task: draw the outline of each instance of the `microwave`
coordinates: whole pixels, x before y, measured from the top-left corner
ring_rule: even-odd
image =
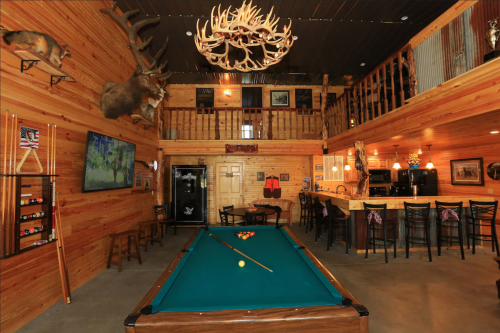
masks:
[[[370,176],[369,181],[370,184],[391,183],[391,171],[389,170],[370,170],[369,172]]]

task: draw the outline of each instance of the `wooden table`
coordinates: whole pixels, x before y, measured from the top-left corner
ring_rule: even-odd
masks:
[[[253,211],[248,211],[247,208],[237,208],[226,211],[227,214],[233,216],[240,216],[244,217],[247,212],[252,214],[265,212],[265,215],[271,215],[277,212],[273,209],[269,208],[257,207],[257,209]]]

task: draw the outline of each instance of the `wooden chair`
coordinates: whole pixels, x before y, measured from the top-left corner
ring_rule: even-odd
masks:
[[[108,235],[111,239],[108,259],[107,264],[108,270],[112,264],[118,266],[118,272],[121,272],[122,268],[122,261],[125,257],[129,262],[131,257],[137,258],[139,263],[142,264],[139,243],[139,230],[131,230],[122,232]],[[122,238],[127,236],[127,249],[122,251]],[[133,241],[135,245],[135,252],[131,253],[131,242]],[[112,261],[112,256],[117,254],[117,261]],[[115,240],[118,240],[118,244],[115,246]],[[113,252],[116,247],[118,250],[117,252]]]
[[[230,210],[234,209],[234,205],[229,205],[231,206],[223,206],[223,212],[228,212],[226,211]],[[233,226],[235,225],[234,214],[232,217],[232,222]],[[227,215],[226,217],[226,224],[227,226],[229,222],[228,217]]]
[[[269,205],[265,204],[254,204],[254,207],[259,208],[273,208]],[[259,221],[262,225],[266,225],[267,223],[267,215],[264,214],[264,217],[262,221]],[[260,219],[260,218],[261,217],[257,218]]]
[[[168,209],[169,205],[156,205],[158,206],[154,206],[156,219],[159,221],[160,225],[161,234],[161,238],[163,238],[164,232],[165,234],[167,233],[168,225],[175,223],[175,219],[169,218]],[[164,230],[165,227],[165,232]]]
[[[246,211],[245,216],[246,225],[258,225],[259,223],[262,224],[264,220],[265,216],[265,214],[264,212],[260,213],[253,213],[247,212]]]
[[[148,241],[151,241],[151,246],[155,242],[159,243],[162,248],[163,246],[162,239],[160,233],[161,226],[159,220],[151,220],[149,221],[139,222],[139,246],[144,246],[146,253],[148,250]],[[144,244],[141,244],[140,241],[144,238]],[[148,226],[150,229],[150,234],[148,237]],[[144,237],[142,237],[142,233],[144,233]]]
[[[228,213],[225,211],[221,211],[219,208],[219,214],[221,222],[221,226],[228,226]],[[234,223],[233,221],[233,225],[234,227]],[[234,220],[234,217],[233,218]]]

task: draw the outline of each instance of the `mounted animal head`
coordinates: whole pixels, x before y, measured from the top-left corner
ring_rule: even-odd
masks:
[[[101,99],[101,110],[106,118],[115,119],[124,114],[131,112],[141,101],[144,94],[149,93],[156,95],[161,95],[164,90],[152,80],[154,78],[167,80],[171,72],[161,73],[167,64],[168,60],[159,66],[157,66],[157,61],[166,49],[168,42],[168,37],[162,47],[153,58],[151,65],[148,66],[144,63],[141,51],[151,43],[153,37],[140,44],[136,44],[137,36],[137,32],[143,27],[147,25],[159,22],[160,18],[149,19],[141,20],[130,27],[128,24],[128,18],[136,13],[140,10],[135,10],[126,12],[119,18],[114,12],[117,3],[115,1],[109,8],[100,10],[113,18],[127,33],[131,49],[137,62],[137,66],[136,70],[126,83],[118,84],[111,82],[106,82],[103,88]]]

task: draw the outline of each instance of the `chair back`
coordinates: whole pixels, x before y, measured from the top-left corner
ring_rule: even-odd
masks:
[[[229,210],[234,209],[234,205],[229,205],[231,206],[223,206],[223,211],[225,212]]]
[[[412,203],[404,202],[406,220],[410,220],[421,219],[425,221],[426,222],[428,222],[430,217],[430,202],[426,203]]]
[[[219,214],[221,222],[221,225],[224,226],[224,225],[228,225],[228,213],[225,211],[221,211],[219,208]]]
[[[306,199],[306,207],[312,209],[313,207],[312,195],[311,194],[307,194],[305,197]]]
[[[299,192],[299,202],[302,208],[305,208],[306,202],[305,194],[303,192]]]
[[[376,222],[374,214],[370,215],[372,211],[377,213],[380,217],[384,226],[386,225],[387,217],[387,204],[367,204],[365,201],[363,204],[366,218],[368,223],[379,223],[377,222]]]
[[[437,214],[436,218],[441,221],[442,221],[443,217],[443,211],[447,210],[448,209],[454,212],[458,217],[458,221],[461,221],[461,217],[463,205],[463,201],[457,202],[443,202],[435,201],[435,205]],[[454,221],[454,217],[449,214],[447,219],[453,219]]]
[[[474,218],[478,219],[480,218],[486,220],[490,220],[493,222],[495,222],[498,205],[498,201],[488,202],[484,202],[474,201],[470,200],[470,204],[471,216]]]
[[[168,204],[166,205],[158,205],[154,206],[155,214],[155,216],[157,220],[162,219],[168,219]]]
[[[276,213],[276,225],[278,225],[280,217],[282,212],[282,208],[279,206],[271,206],[268,208],[274,209]]]
[[[263,224],[265,220],[265,212],[260,213],[256,213],[246,212],[245,215],[246,225],[254,225]]]
[[[320,203],[320,201],[318,197],[314,197],[314,203],[313,207],[315,212],[316,218],[317,219],[323,219],[324,215],[323,214],[323,210],[324,206]]]

